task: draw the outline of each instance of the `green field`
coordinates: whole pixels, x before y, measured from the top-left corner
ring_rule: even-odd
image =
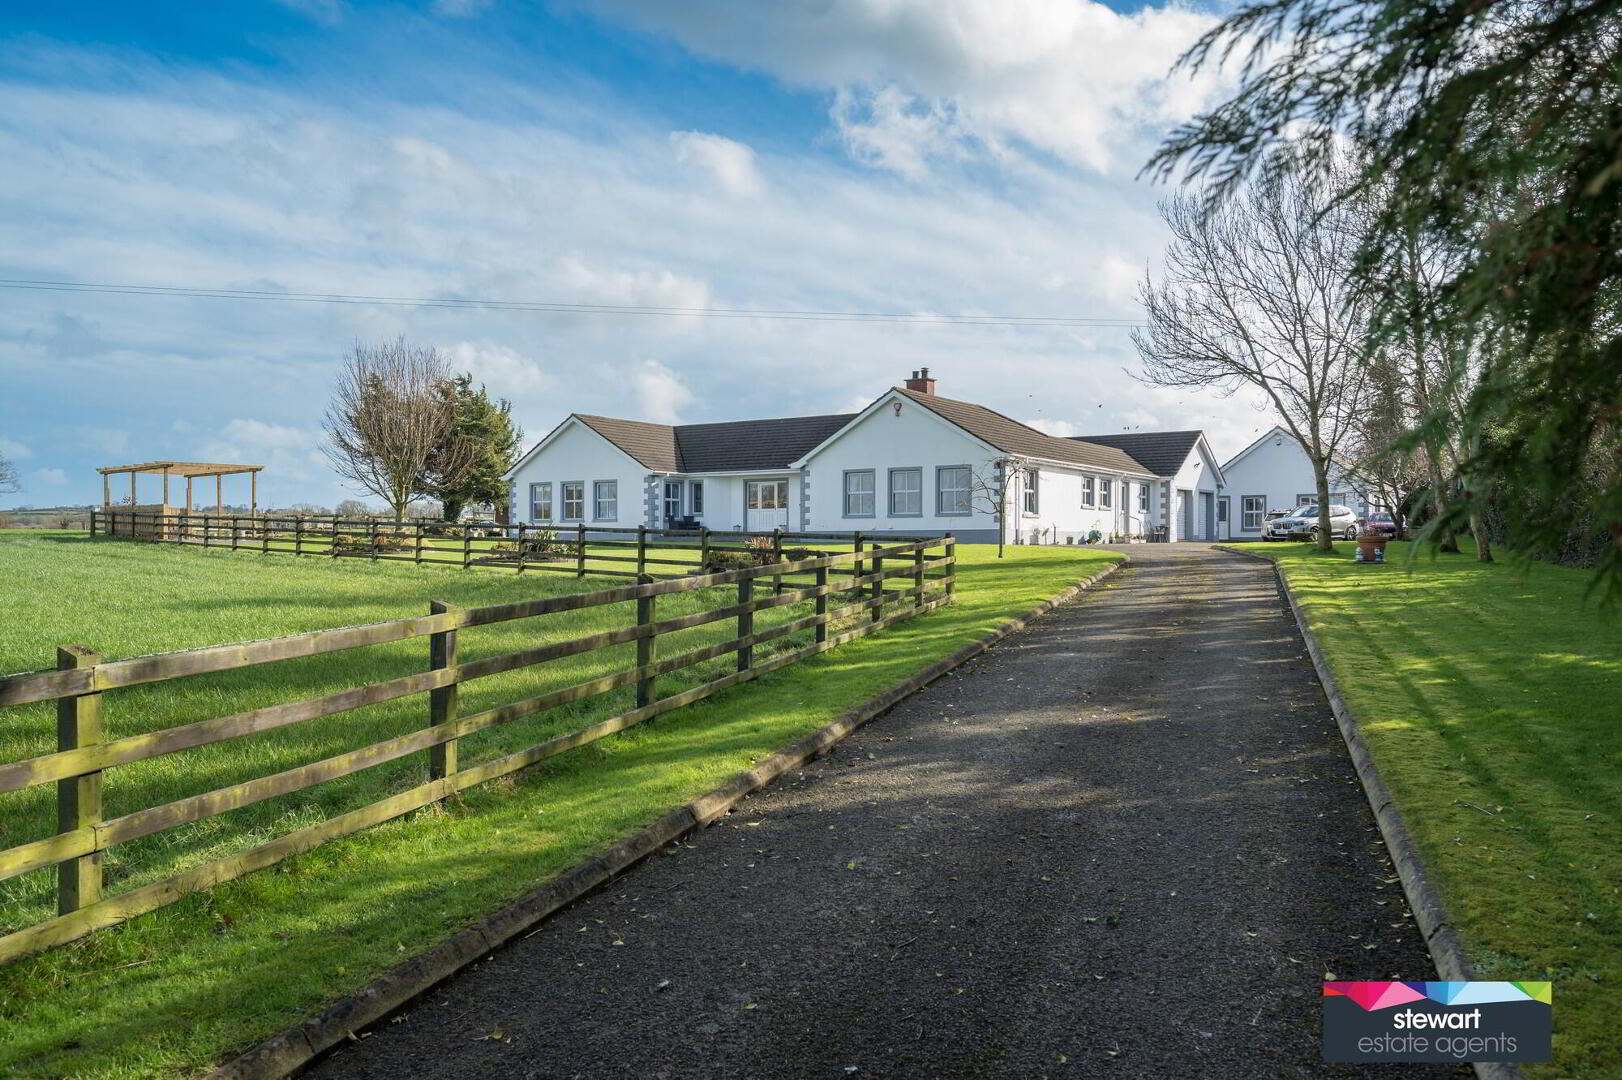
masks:
[[[1280,560],[1367,738],[1372,753],[1435,877],[1481,979],[1554,980],[1555,1063],[1534,1069],[1539,1077],[1622,1077],[1622,782],[1622,612],[1605,612],[1585,600],[1587,572],[1544,565],[1479,564],[1468,555],[1407,558],[1406,544],[1392,544],[1386,565],[1358,565],[1351,558],[1352,544],[1338,544],[1336,557],[1315,555],[1306,544],[1245,546]]]
[[[1015,547],[999,562],[993,548],[962,546],[957,601],[951,607],[846,646],[467,794],[445,807],[394,821],[0,971],[0,1075],[128,1079],[193,1074],[303,1016],[631,831],[1120,556],[1092,549]],[[12,617],[0,624],[0,671],[49,667],[57,643],[81,643],[114,657],[425,613],[430,598],[471,606],[604,585],[604,579],[277,556],[0,531],[0,573]],[[419,697],[111,770],[106,784],[109,815],[305,763],[421,725],[426,704]],[[421,640],[106,694],[107,726],[115,734],[144,731],[423,669],[427,644]],[[423,762],[411,757],[329,784],[126,845],[108,853],[109,891],[118,891],[256,843],[421,780]],[[629,604],[463,631],[462,657],[471,659],[630,622]],[[463,688],[464,709],[477,709],[626,666],[624,647],[475,682]],[[462,758],[471,764],[625,707],[629,689],[463,740]],[[44,789],[0,795],[0,847],[44,835],[53,829],[49,794]],[[52,750],[48,709],[24,706],[0,713],[0,761]],[[42,871],[0,884],[0,921],[12,928],[48,914],[50,876]],[[688,631],[672,650],[731,635],[729,624]],[[660,616],[708,605],[691,595],[661,603]],[[797,606],[771,613],[778,620],[805,613]]]

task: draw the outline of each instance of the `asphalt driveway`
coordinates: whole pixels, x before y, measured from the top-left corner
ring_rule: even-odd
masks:
[[[1435,978],[1324,698],[1267,566],[1200,547],[1143,545],[1131,548],[1134,565],[868,725],[827,757],[750,799],[717,825],[656,856],[317,1064],[310,1075],[335,1080],[463,1078],[1252,1077],[1449,1074],[1420,1067],[1359,1070],[1322,1064],[1318,1048],[1318,983],[1325,978]]]

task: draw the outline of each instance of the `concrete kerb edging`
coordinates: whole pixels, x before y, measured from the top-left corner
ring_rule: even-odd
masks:
[[[1264,555],[1224,545],[1214,545],[1218,550],[1267,563],[1273,568],[1280,590],[1289,606],[1330,705],[1389,852],[1411,910],[1442,981],[1467,981],[1473,978],[1473,968],[1447,915],[1439,894],[1385,782],[1373,760],[1351,707],[1347,702],[1279,561]],[[1471,1064],[1481,1080],[1520,1080],[1523,1074],[1511,1063],[1476,1062]]]
[[[282,1080],[360,1029],[379,1020],[437,984],[684,835],[719,818],[749,794],[823,754],[861,726],[931,682],[981,654],[996,643],[1125,566],[1130,559],[1124,559],[1009,620],[938,662],[891,686],[827,724],[609,848],[589,858],[437,946],[388,970],[360,991],[335,1002],[308,1019],[277,1034],[207,1075],[207,1080]]]

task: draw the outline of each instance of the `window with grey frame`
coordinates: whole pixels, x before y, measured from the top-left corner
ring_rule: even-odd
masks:
[[[874,517],[876,513],[875,495],[876,491],[875,470],[849,470],[844,473],[843,512],[844,517]]]
[[[1109,478],[1101,478],[1099,485],[1099,506],[1102,508],[1112,508],[1113,504],[1113,480]]]
[[[1143,513],[1148,513],[1150,502],[1150,488],[1149,484],[1140,482],[1137,486],[1138,492],[1138,510]]]
[[[531,521],[551,521],[553,516],[552,493],[552,482],[539,482],[529,484],[530,493]]]
[[[1266,508],[1266,496],[1243,496],[1241,500],[1241,527],[1243,531],[1260,531]]]
[[[563,521],[583,521],[585,514],[585,481],[574,482],[562,482],[560,486],[562,517]]]
[[[1096,498],[1096,478],[1089,475],[1083,475],[1081,479],[1081,506],[1085,508],[1091,508],[1095,506]]]
[[[896,517],[913,517],[922,516],[922,469],[914,467],[889,469],[888,490],[889,515]]]
[[[682,518],[683,504],[683,482],[679,480],[665,480],[663,484],[663,512],[665,523],[669,525]]]
[[[936,515],[941,516],[969,516],[972,512],[972,469],[968,466],[942,466],[936,468]]]
[[[611,480],[593,482],[593,521],[617,521],[617,481]]]
[[[1024,513],[1031,515],[1039,515],[1040,497],[1039,485],[1040,479],[1039,470],[1035,468],[1025,468],[1024,473],[1023,502]]]
[[[690,491],[689,512],[695,516],[703,513],[704,505],[704,489],[702,481],[695,480],[690,483]]]

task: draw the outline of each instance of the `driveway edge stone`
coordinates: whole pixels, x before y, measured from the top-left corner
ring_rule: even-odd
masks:
[[[388,1014],[680,837],[721,817],[746,796],[823,754],[844,738],[903,699],[970,660],[1055,607],[1070,600],[1130,563],[1129,555],[1114,564],[1008,620],[957,651],[889,687],[825,725],[621,841],[552,878],[534,890],[427,951],[388,970],[358,992],[338,1000],[311,1017],[275,1035],[206,1075],[206,1080],[279,1080],[292,1074],[335,1045]]]
[[[1336,678],[1279,561],[1268,556],[1218,543],[1215,549],[1270,564],[1288,605],[1343,737],[1414,916],[1442,981],[1468,981],[1474,978],[1473,968],[1415,843],[1361,733],[1355,713],[1340,691]],[[1523,1074],[1515,1064],[1499,1062],[1471,1062],[1480,1080],[1522,1080]]]

